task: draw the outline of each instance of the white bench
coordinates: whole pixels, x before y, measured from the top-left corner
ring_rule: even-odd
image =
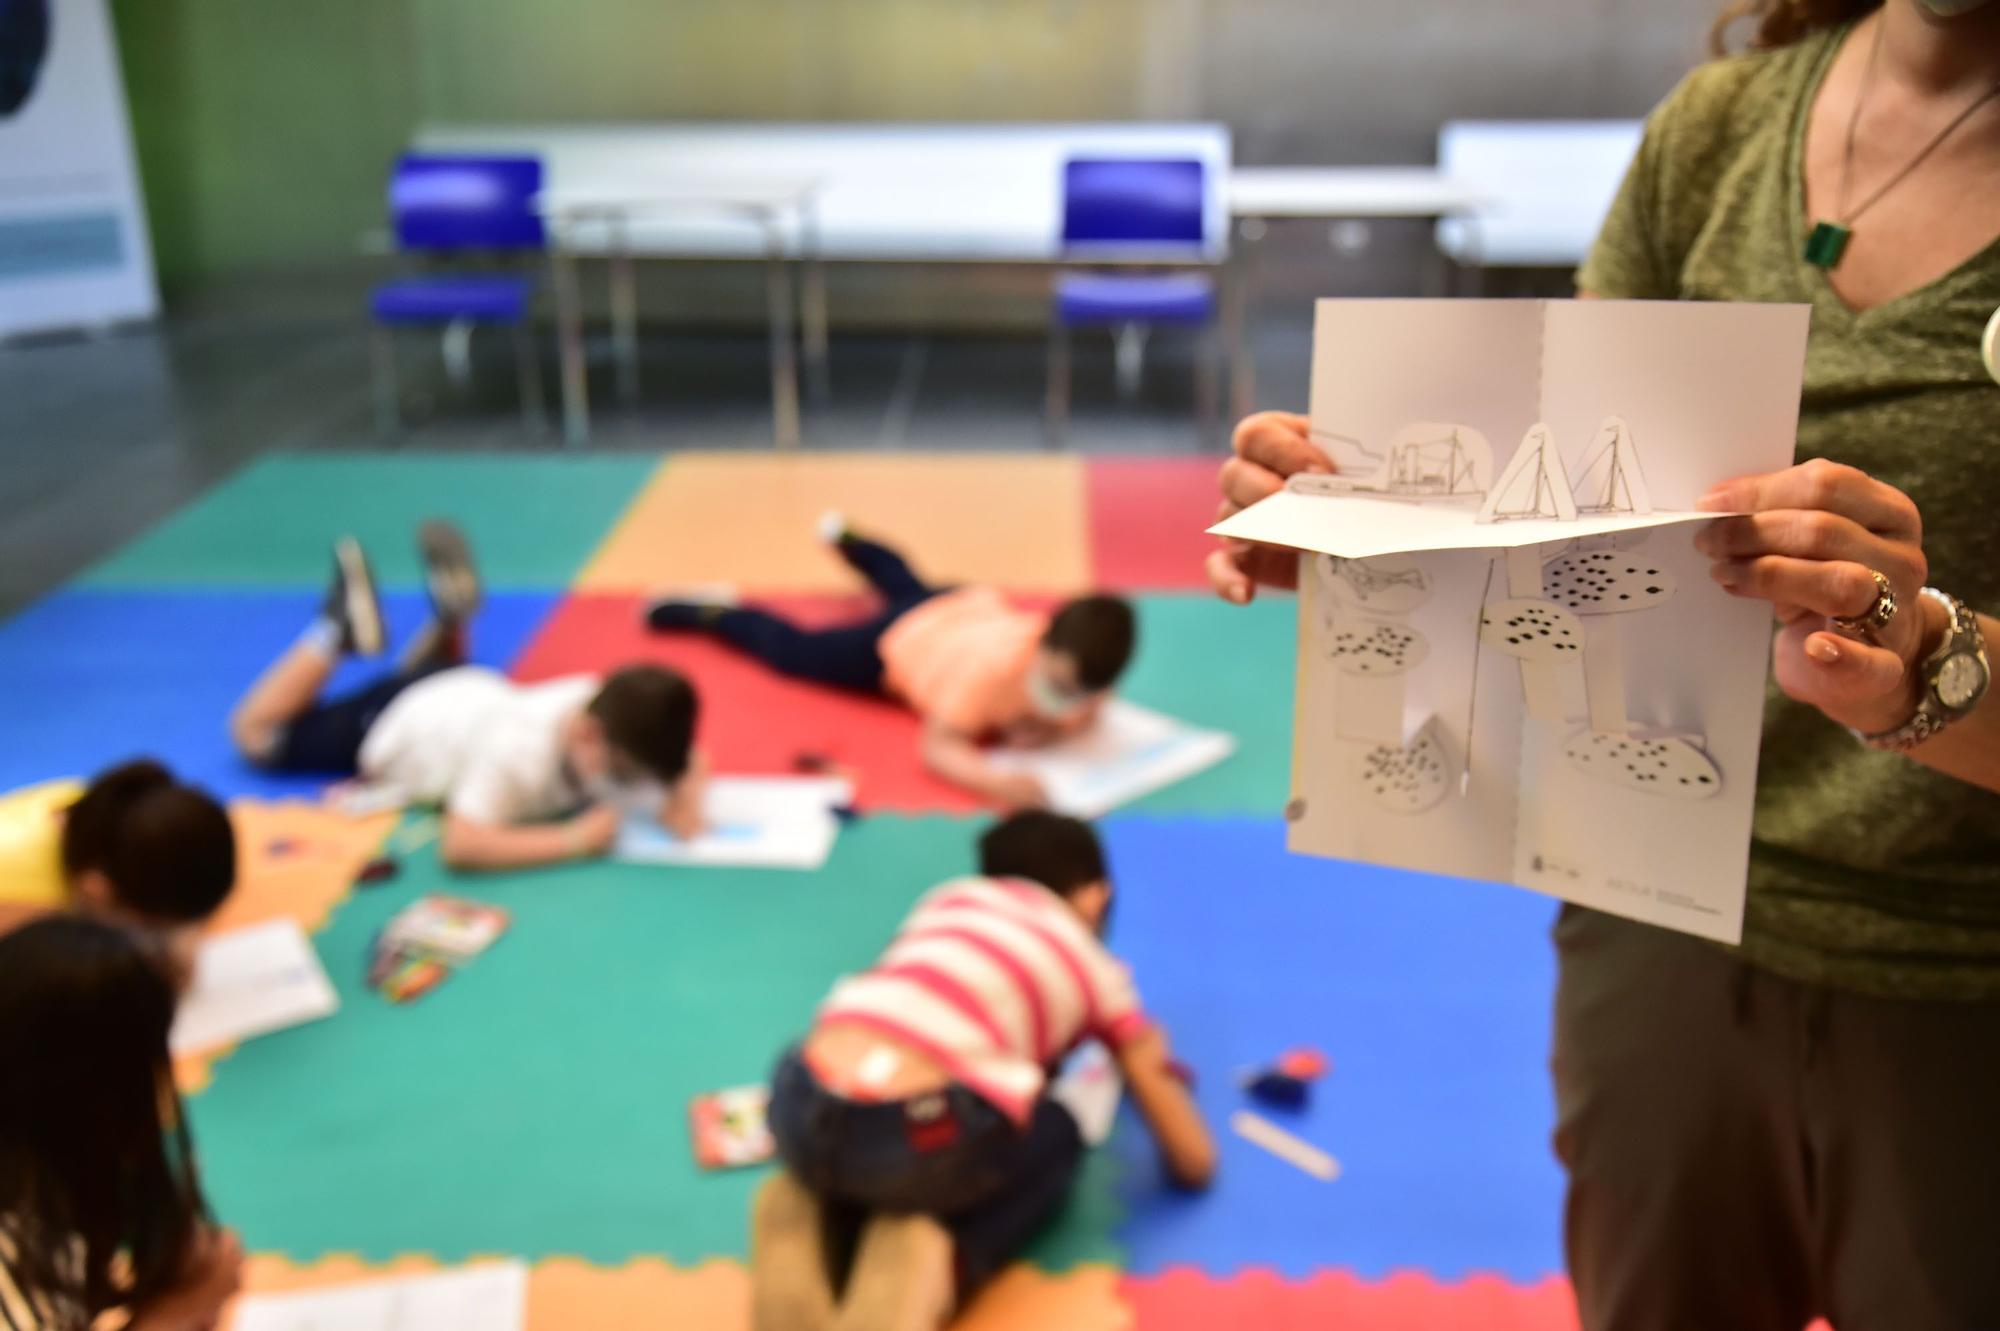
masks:
[[[1439,132],[1438,166],[1442,172],[1479,190],[1484,202],[1477,217],[1446,218],[1437,227],[1437,244],[1448,257],[1468,269],[1511,267],[1572,267],[1582,262],[1595,240],[1640,141],[1642,121],[1449,121]]]

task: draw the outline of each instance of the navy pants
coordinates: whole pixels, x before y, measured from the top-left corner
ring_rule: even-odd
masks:
[[[884,668],[879,652],[879,640],[900,617],[941,590],[923,583],[899,554],[885,546],[848,535],[838,546],[845,560],[868,580],[884,601],[879,611],[859,621],[823,629],[804,629],[770,612],[750,607],[725,610],[713,621],[712,630],[721,638],[780,673],[839,688],[880,693]]]
[[[1065,1201],[1085,1152],[1079,1130],[1068,1110],[1046,1096],[1039,1101],[1025,1130],[962,1085],[905,1101],[859,1103],[822,1088],[795,1047],[783,1056],[774,1075],[769,1122],[783,1162],[828,1210],[831,1245],[838,1269],[846,1268],[861,1222],[873,1212],[927,1214],[941,1221],[953,1238],[956,1287],[961,1303],[1012,1261]]]
[[[361,749],[368,732],[393,701],[410,686],[448,666],[435,663],[415,669],[390,673],[348,694],[318,701],[286,725],[262,765],[272,771],[345,777],[357,774]]]

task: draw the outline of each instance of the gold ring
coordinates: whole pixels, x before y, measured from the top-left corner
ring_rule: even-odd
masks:
[[[1868,569],[1877,587],[1874,599],[1866,610],[1855,616],[1832,616],[1831,622],[1837,631],[1871,642],[1876,641],[1878,633],[1889,625],[1898,611],[1898,602],[1892,585],[1887,577],[1877,570]]]

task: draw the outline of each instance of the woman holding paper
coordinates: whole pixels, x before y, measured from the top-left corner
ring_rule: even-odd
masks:
[[[1570,1173],[1567,1250],[1586,1329],[1796,1330],[1818,1315],[1849,1331],[2000,1326],[2000,875],[2000,690],[1987,689],[2000,595],[1992,505],[2000,489],[2000,392],[1981,364],[1980,335],[2000,298],[2000,0],[1753,0],[1730,11],[1752,21],[1754,51],[1697,69],[1659,109],[1579,283],[1586,297],[1806,302],[1814,307],[1796,467],[1719,486],[1703,504],[1726,513],[1697,538],[1723,588],[1774,605],[1774,691],[1766,712],[1744,942],[1732,950],[1572,907],[1558,923],[1557,1147]],[[1225,514],[1262,499],[1293,473],[1334,470],[1298,415],[1266,411],[1242,421],[1220,479]],[[1295,580],[1296,554],[1228,544],[1209,559],[1217,592],[1235,603]]]

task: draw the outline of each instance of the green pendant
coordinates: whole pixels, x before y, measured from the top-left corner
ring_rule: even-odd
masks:
[[[1829,270],[1837,266],[1853,233],[1849,228],[1836,222],[1821,221],[1814,226],[1805,245],[1803,257],[1807,263]]]

